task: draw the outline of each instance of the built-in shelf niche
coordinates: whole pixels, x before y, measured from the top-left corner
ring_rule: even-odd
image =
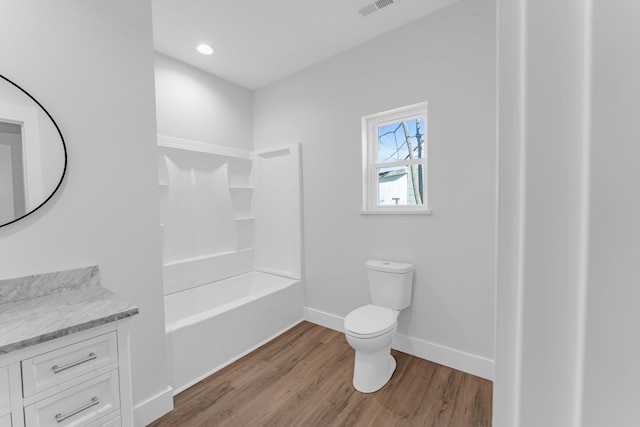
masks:
[[[252,171],[252,160],[250,156],[249,158],[243,157],[242,158],[236,157],[234,158],[229,158],[229,184],[230,188],[253,188]]]
[[[247,187],[229,186],[234,211],[237,219],[249,218],[253,218],[253,188]]]
[[[164,228],[165,220],[167,212],[168,198],[168,188],[169,184],[168,169],[166,164],[163,160],[163,156],[160,151],[158,154],[158,182],[160,201],[160,224],[162,231],[162,237],[163,241],[162,244],[164,249]]]
[[[254,226],[252,165],[251,160],[246,158],[238,159],[229,159],[229,188],[233,210],[235,215],[238,246],[239,251],[250,249],[254,247]]]
[[[254,244],[254,218],[236,218],[236,224],[238,236],[238,250],[243,250],[253,248]]]
[[[248,187],[230,187],[232,204],[234,209],[238,239],[238,250],[244,250],[254,247],[254,227],[253,204],[253,189]]]

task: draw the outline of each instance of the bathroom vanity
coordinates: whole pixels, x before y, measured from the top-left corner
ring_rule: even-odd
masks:
[[[89,426],[133,426],[131,379],[129,355],[129,325],[131,317],[138,313],[137,307],[100,285],[98,268],[94,267],[0,281],[0,427]]]

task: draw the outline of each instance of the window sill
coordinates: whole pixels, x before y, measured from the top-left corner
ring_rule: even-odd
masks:
[[[360,211],[361,215],[432,215],[432,210],[370,210],[364,211]]]

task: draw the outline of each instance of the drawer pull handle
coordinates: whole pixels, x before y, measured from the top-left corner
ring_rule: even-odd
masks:
[[[94,396],[91,400],[91,402],[79,408],[64,415],[63,415],[59,413],[55,415],[55,418],[58,424],[69,418],[89,408],[99,404],[100,403],[98,397]]]
[[[53,372],[56,374],[68,369],[89,361],[96,359],[97,357],[95,353],[91,352],[86,358],[73,362],[63,366],[54,365],[52,368]]]

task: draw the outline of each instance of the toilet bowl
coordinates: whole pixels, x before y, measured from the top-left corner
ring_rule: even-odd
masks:
[[[396,362],[390,353],[392,340],[397,328],[397,321],[400,311],[410,305],[413,274],[413,266],[408,264],[374,260],[369,260],[366,264],[370,292],[372,303],[356,309],[349,313],[344,319],[344,328],[346,340],[355,349],[355,354],[353,384],[356,390],[365,393],[372,393],[383,387],[390,379],[396,369]]]
[[[373,305],[367,305],[351,312],[345,319],[345,336],[347,341],[356,352],[355,356],[353,384],[356,390],[365,393],[372,393],[383,387],[390,379],[396,369],[396,362],[390,353],[392,340],[397,328],[397,321],[398,311]]]

